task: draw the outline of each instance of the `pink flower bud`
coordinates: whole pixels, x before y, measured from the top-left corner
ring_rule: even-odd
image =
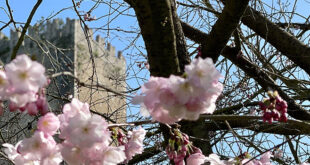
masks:
[[[29,115],[36,115],[38,113],[38,109],[35,103],[28,103],[26,106],[26,108],[28,112]]]
[[[14,103],[10,102],[9,105],[9,110],[12,112],[16,111],[18,108]]]
[[[4,112],[3,106],[1,102],[0,109],[0,116],[2,116]]]

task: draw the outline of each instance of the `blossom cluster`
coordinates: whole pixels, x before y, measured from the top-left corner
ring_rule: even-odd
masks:
[[[11,111],[17,111],[15,110],[25,111],[32,115],[36,115],[39,111],[42,115],[48,112],[48,106],[42,88],[47,85],[47,79],[45,75],[44,76],[45,68],[39,63],[31,60],[27,55],[23,54],[18,56],[12,61],[8,64],[4,66],[4,70],[0,70],[0,100],[2,101],[9,100],[10,102],[9,107]]]
[[[127,162],[132,159],[134,155],[141,154],[143,151],[143,141],[145,137],[146,133],[146,131],[141,127],[140,127],[137,129],[132,131],[128,131],[126,136],[121,129],[117,128],[118,129],[113,129],[112,133],[112,137],[118,142],[117,145],[118,146],[124,145],[125,147],[126,162]]]
[[[17,165],[28,165],[32,164],[37,165],[57,165],[62,161],[62,157],[59,151],[61,146],[57,144],[53,137],[59,127],[60,123],[57,116],[52,113],[48,113],[39,119],[38,124],[38,129],[31,138],[25,139],[19,142],[14,146],[6,143],[2,145],[7,148],[4,151],[8,156],[9,159],[13,161]]]
[[[234,159],[224,160],[220,160],[220,157],[216,154],[211,154],[206,158],[206,162],[209,162],[210,164],[211,165],[230,165],[239,164],[256,165],[271,165],[270,159],[273,155],[269,151],[261,155],[260,159],[251,159],[248,153],[242,155],[237,157]]]
[[[223,88],[222,84],[218,80],[221,76],[214,66],[212,59],[208,58],[204,59],[198,58],[193,60],[189,65],[185,66],[185,73],[183,77],[172,75],[168,78],[158,77],[150,77],[149,81],[142,86],[142,93],[139,95],[134,97],[133,102],[135,104],[141,104],[141,110],[145,108],[148,111],[142,111],[142,115],[150,114],[154,120],[164,123],[170,124],[182,120],[180,119],[193,120],[197,120],[200,114],[205,113],[213,114],[215,107],[216,100],[221,93]]]
[[[57,116],[52,113],[47,113],[39,119],[37,129],[33,136],[19,142],[14,146],[10,144],[2,144],[6,147],[5,152],[14,163],[18,165],[30,164],[51,165],[57,165],[63,161],[63,160],[69,164],[77,165],[90,164],[88,165],[107,164],[112,165],[128,161],[137,153],[142,153],[143,149],[142,143],[145,136],[145,130],[141,128],[128,133],[128,141],[121,145],[115,146],[111,145],[112,139],[108,124],[100,115],[92,115],[89,110],[89,106],[87,103],[83,103],[76,99],[73,99],[71,103],[65,105],[63,109],[63,113]],[[53,137],[56,133],[61,140],[60,144],[56,142]]]
[[[272,121],[277,121],[286,122],[287,120],[287,106],[288,108],[286,101],[282,99],[279,95],[277,91],[271,92],[270,90],[268,93],[269,98],[265,98],[262,102],[259,103],[260,107],[264,114],[263,113],[263,118],[264,122],[267,121],[270,123],[274,122]]]
[[[169,140],[169,143],[166,148],[166,152],[170,160],[173,160],[175,165],[185,165],[185,161],[184,161],[186,158],[186,164],[189,165],[200,165],[204,163],[206,158],[202,153],[200,149],[192,145],[190,141],[189,142],[189,137],[185,134],[180,132],[178,129],[174,129],[174,131]]]
[[[92,21],[96,20],[96,17],[95,16],[91,16],[91,15],[88,11],[84,16],[84,20],[87,21]]]

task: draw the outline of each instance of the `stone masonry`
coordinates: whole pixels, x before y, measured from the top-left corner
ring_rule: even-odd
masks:
[[[126,121],[126,101],[124,96],[120,96],[108,90],[120,92],[125,91],[126,87],[125,80],[126,63],[124,58],[119,51],[116,55],[115,48],[110,43],[106,43],[99,35],[93,38],[91,29],[87,37],[89,42],[87,42],[85,35],[80,25],[79,21],[68,19],[65,22],[59,19],[55,19],[51,22],[49,21],[43,24],[37,24],[29,28],[27,34],[18,54],[26,54],[44,65],[47,69],[47,74],[52,75],[56,73],[69,72],[84,84],[79,84],[78,81],[69,75],[62,75],[51,78],[51,82],[47,90],[49,105],[51,110],[57,112],[61,112],[62,105],[68,102],[73,97],[78,98],[83,102],[88,102],[90,105],[90,109],[109,117],[114,121],[119,122]],[[0,58],[3,63],[8,63],[11,53],[21,33],[11,30],[9,38],[0,32]],[[91,51],[89,48],[89,43],[91,46]],[[92,59],[90,54],[92,51]]]

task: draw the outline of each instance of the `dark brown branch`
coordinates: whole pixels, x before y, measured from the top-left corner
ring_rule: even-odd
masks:
[[[288,28],[286,27],[293,28],[303,30],[310,30],[310,24],[302,23],[275,23],[282,28]]]
[[[204,7],[199,5],[192,5],[180,2],[177,2],[177,4],[187,7],[191,8],[195,8],[204,10],[215,14],[216,15],[220,15],[221,13],[209,8]]]
[[[275,122],[271,124],[264,122],[261,121],[263,117],[257,116],[249,116],[229,115],[202,115],[201,117],[205,119],[209,119],[205,122],[205,124],[210,131],[228,130],[229,129],[225,123],[225,121],[228,121],[231,127],[234,128],[246,129],[258,132],[277,134],[286,135],[295,135],[310,134],[310,124],[306,122],[295,120],[287,120],[289,121],[285,123],[283,122]]]
[[[154,147],[144,149],[143,153],[134,157],[133,159],[128,162],[128,165],[132,165],[137,163],[148,159],[161,152],[162,151],[158,149],[158,146],[154,146]]]
[[[294,146],[289,136],[287,136],[289,135],[285,136],[288,142],[289,147],[293,156],[295,160],[296,164],[300,164],[301,163],[298,156],[296,150],[295,152]]]
[[[181,23],[183,30],[184,33],[186,37],[198,43],[203,43],[204,41],[208,36],[207,34],[199,30],[184,22],[181,22]]]
[[[277,90],[282,98],[286,100],[288,104],[288,114],[293,117],[300,120],[310,120],[310,113],[307,111],[305,109],[295,102],[295,100],[290,97],[278,86],[276,84],[273,79],[260,68],[246,59],[245,58],[238,49],[231,48],[229,47],[224,47],[226,48],[222,51],[222,55],[227,58],[231,61],[237,66],[241,69],[247,74],[258,82],[266,91],[269,90]],[[206,36],[208,35],[192,27],[190,30],[190,25],[186,25],[186,30],[184,30],[185,36],[194,41],[200,43],[200,42],[199,38],[204,37],[208,37]],[[197,34],[200,33],[200,37],[197,39],[189,34],[194,33],[195,33]],[[181,25],[184,27],[184,24]]]
[[[42,1],[43,0],[38,0],[27,19],[27,21],[25,25],[22,29],[21,36],[20,36],[18,41],[14,48],[13,49],[11,56],[11,60],[15,59],[17,53],[19,48],[21,45],[24,39],[24,37],[29,26],[34,15],[36,11],[40,5]]]
[[[310,47],[309,47],[297,39],[292,35],[282,29],[274,23],[270,21],[265,17],[263,16],[257,11],[248,7],[246,10],[242,19],[242,23],[249,27],[261,37],[263,38],[272,45],[284,55],[286,56],[304,70],[310,75]]]
[[[210,57],[212,58],[214,62],[216,62],[222,50],[226,45],[233,32],[237,27],[239,24],[241,18],[248,4],[249,0],[229,0],[231,1],[227,1],[225,6],[223,10],[208,36],[203,43],[203,45],[201,49],[203,58]]]
[[[186,45],[186,41],[184,35],[179,17],[178,18],[177,12],[176,5],[174,0],[170,0],[171,4],[172,14],[174,27],[176,39],[176,46],[179,63],[181,72],[184,72],[185,65],[189,64],[190,62],[189,56]]]
[[[242,103],[231,106],[217,110],[212,114],[220,114],[224,113],[227,114],[232,114],[238,110],[244,107],[251,106],[255,106],[259,105],[259,102],[250,102],[250,100],[248,100]]]
[[[200,148],[203,153],[203,154],[208,155],[212,153],[212,147],[209,138],[209,127],[206,127],[206,125],[204,125],[205,121],[203,118],[201,118],[196,121],[186,121],[184,120],[178,123],[179,124],[181,125],[181,131],[189,135],[189,136],[193,136],[197,138],[207,139],[204,141],[193,139],[193,143],[195,147],[196,146]]]
[[[283,99],[287,101],[288,107],[288,114],[296,119],[303,120],[310,120],[310,113],[298,104],[295,101],[295,100],[290,97],[275,83],[273,79],[260,68],[246,59],[238,50],[233,48],[227,47],[226,46],[222,53],[223,56],[227,58],[233,63],[241,69],[248,75],[257,81],[259,85],[263,87],[266,91],[269,90],[277,90],[279,94]]]
[[[172,12],[170,0],[132,0],[128,2],[135,11],[139,24],[141,31],[146,47],[148,55],[148,60],[150,65],[150,69],[151,75],[156,76],[168,77],[171,74],[178,74],[180,71],[179,63],[177,53],[175,32],[174,28]]]

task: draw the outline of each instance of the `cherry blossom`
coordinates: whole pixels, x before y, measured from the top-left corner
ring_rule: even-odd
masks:
[[[113,147],[111,146],[107,148],[106,149],[103,153],[103,164],[111,165],[115,165],[122,162],[126,160],[126,156],[124,151],[124,147]]]
[[[298,165],[309,165],[309,163],[308,162],[304,162],[300,164]]]
[[[8,79],[13,87],[15,93],[23,93],[28,91],[32,91],[36,92],[39,88],[44,86],[47,82],[47,79],[44,74],[45,70],[45,69],[42,65],[37,62],[31,60],[27,55],[23,54],[18,56],[10,63],[5,66],[5,70],[7,74]]]
[[[9,83],[5,72],[1,70],[0,71],[0,99],[6,99],[7,96],[8,98]]]
[[[15,108],[15,110],[18,109],[22,110],[20,108],[24,107],[27,103],[35,102],[37,98],[36,93],[32,91],[27,91],[29,92],[21,93],[15,93],[11,94],[9,99],[11,104],[14,104],[11,106],[15,107],[13,109]],[[25,109],[26,111],[26,108]]]
[[[8,64],[4,66],[4,70],[0,70],[0,100],[3,101],[8,100],[10,101],[9,105],[10,111],[14,111],[19,110],[23,112],[24,111],[31,115],[35,115],[39,112],[43,114],[47,113],[48,109],[47,104],[43,107],[39,107],[36,101],[39,99],[45,98],[44,93],[40,91],[43,87],[47,85],[47,79],[45,75],[44,76],[45,69],[42,65],[37,62],[32,61],[27,55],[23,54],[18,56]]]
[[[146,131],[141,127],[138,128],[138,129],[131,131],[128,132],[128,141],[125,145],[125,152],[127,161],[131,160],[133,156],[135,156],[137,154],[141,154],[143,151],[143,141],[145,137]]]
[[[225,164],[224,161],[220,160],[220,157],[216,154],[210,154],[205,160],[208,162],[210,162],[210,165],[224,165]]]
[[[270,158],[273,157],[272,153],[269,151],[263,154],[262,154],[259,160],[255,159],[251,159],[250,155],[247,153],[245,153],[239,156],[234,159],[229,159],[228,161],[220,160],[220,157],[216,154],[210,154],[207,158],[206,156],[205,161],[210,163],[212,165],[230,165],[239,164],[256,165],[271,165]]]
[[[264,101],[259,103],[261,111],[262,109],[264,113],[263,115],[263,119],[264,121],[268,121],[270,123],[275,120],[275,121],[279,121],[286,122],[287,120],[287,106],[288,108],[286,101],[282,99],[276,91],[273,92],[269,91],[268,94],[269,98],[266,98],[263,100]]]
[[[190,141],[189,142],[189,137],[185,134],[181,132],[177,129],[173,129],[173,133],[170,138],[168,144],[166,148],[166,152],[170,160],[173,160],[174,164],[179,165],[185,165],[185,158],[188,165],[200,165],[204,163],[206,159],[206,158],[202,153],[200,149],[192,145]]]
[[[199,58],[193,60],[191,64],[185,67],[185,75],[182,77],[172,75],[168,78],[156,77],[151,76],[148,82],[142,86],[142,93],[133,98],[133,104],[141,104],[142,109],[146,108],[154,120],[164,123],[171,124],[183,119],[190,120],[197,120],[200,114],[205,113],[213,114],[215,107],[215,103],[223,88],[222,84],[217,81],[221,77],[219,72],[216,69],[211,59],[203,59]],[[143,110],[142,114],[147,114]]]
[[[60,126],[60,122],[58,118],[55,114],[50,112],[50,113],[45,114],[44,116],[39,119],[37,126],[38,130],[39,130],[45,133],[45,134],[54,135],[59,128]]]
[[[34,135],[30,138],[28,138],[23,140],[18,148],[18,152],[25,157],[26,157],[32,160],[40,160],[45,157],[54,152],[57,151],[56,143],[52,137],[48,135],[44,135],[44,133],[40,131],[38,131],[34,133]]]
[[[67,135],[65,139],[69,140],[71,143],[81,147],[81,148],[86,147],[91,147],[93,144],[102,142],[108,140],[109,134],[110,134],[107,129],[108,125],[100,116],[96,115],[92,116],[93,117],[87,118],[82,115],[77,115],[69,119],[69,123],[68,127],[62,130],[60,135],[63,135],[64,132]]]
[[[192,154],[186,159],[187,165],[199,165],[204,163],[206,158],[202,153],[196,153]]]
[[[51,164],[51,165],[55,164],[59,164],[62,160],[61,156],[56,153],[59,153],[59,149],[56,143],[52,137],[48,135],[44,135],[44,133],[37,130],[31,138],[29,138],[25,139],[19,142],[14,146],[10,144],[3,144],[4,148],[5,147],[4,151],[8,156],[8,158],[18,165],[31,164],[31,165],[35,164],[40,165],[38,164],[44,165]]]

